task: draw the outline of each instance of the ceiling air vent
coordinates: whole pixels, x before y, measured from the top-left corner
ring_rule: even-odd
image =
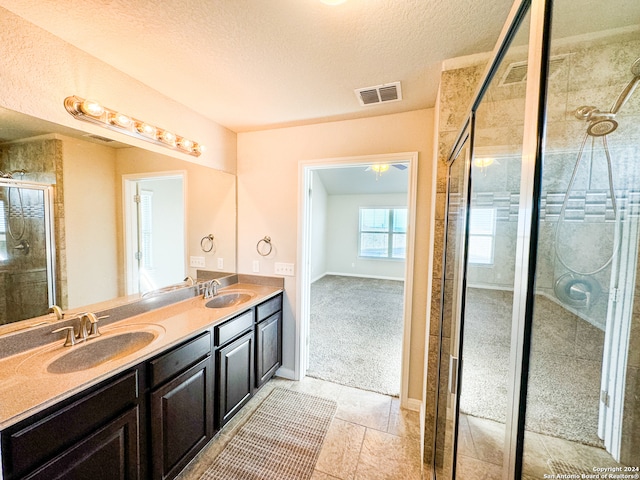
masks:
[[[501,86],[505,86],[526,83],[527,75],[528,68],[526,60],[525,62],[516,62],[509,65],[499,84]],[[568,55],[563,55],[550,58],[549,63],[549,78],[553,78],[560,70],[560,68],[566,59]]]
[[[376,86],[357,89],[354,91],[361,106],[365,106],[402,100],[402,95],[400,81]]]
[[[106,143],[114,142],[114,140],[109,138],[94,134],[88,134],[83,136],[90,138]]]

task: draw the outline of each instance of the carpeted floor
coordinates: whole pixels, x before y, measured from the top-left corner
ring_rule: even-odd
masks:
[[[275,388],[230,441],[201,477],[201,480],[227,480],[234,479],[257,480],[303,480],[311,478],[325,437],[337,407],[335,401],[287,389]]]
[[[536,295],[531,364],[529,380],[526,425],[527,430],[595,446],[603,446],[597,435],[600,379],[602,363],[603,332],[544,297]],[[512,292],[469,288],[466,301],[465,332],[460,410],[467,414],[504,423],[507,406],[507,386],[511,328]]]
[[[399,281],[328,275],[311,284],[310,347],[308,376],[389,395],[399,395],[400,389],[403,324],[403,303],[404,281]]]

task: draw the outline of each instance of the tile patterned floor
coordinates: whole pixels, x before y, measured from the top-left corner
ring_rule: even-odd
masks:
[[[458,478],[466,480],[501,480],[504,443],[504,425],[493,421],[462,414],[459,425]],[[621,466],[604,450],[599,448],[527,431],[525,435],[525,450],[523,470],[523,480],[540,480],[553,473],[549,464],[550,460],[565,462],[576,471],[567,473],[579,474],[582,467],[590,471],[594,467]]]
[[[300,382],[274,378],[264,386],[233,420],[226,425],[210,443],[185,469],[176,479],[181,480],[198,480],[211,462],[220,452],[248,417],[275,387],[287,388],[336,400],[338,404],[337,412],[327,434],[312,480],[421,480],[419,413],[401,409],[398,398],[391,397],[307,377]]]

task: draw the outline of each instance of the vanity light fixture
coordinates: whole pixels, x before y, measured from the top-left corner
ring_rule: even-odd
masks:
[[[346,2],[346,0],[319,0],[324,4],[333,6],[342,4]]]
[[[96,101],[83,99],[75,95],[65,98],[64,105],[67,111],[77,119],[87,121],[121,133],[194,156],[200,156],[205,148],[196,142],[175,134],[170,131],[162,129],[119,112],[107,108]]]

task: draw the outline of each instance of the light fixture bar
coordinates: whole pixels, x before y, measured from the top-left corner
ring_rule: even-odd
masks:
[[[192,140],[183,137],[172,132],[134,118],[120,112],[106,108],[96,101],[83,99],[76,96],[70,96],[64,99],[64,107],[71,115],[77,119],[100,125],[105,128],[115,131],[168,148],[197,157],[203,152],[204,146]]]

